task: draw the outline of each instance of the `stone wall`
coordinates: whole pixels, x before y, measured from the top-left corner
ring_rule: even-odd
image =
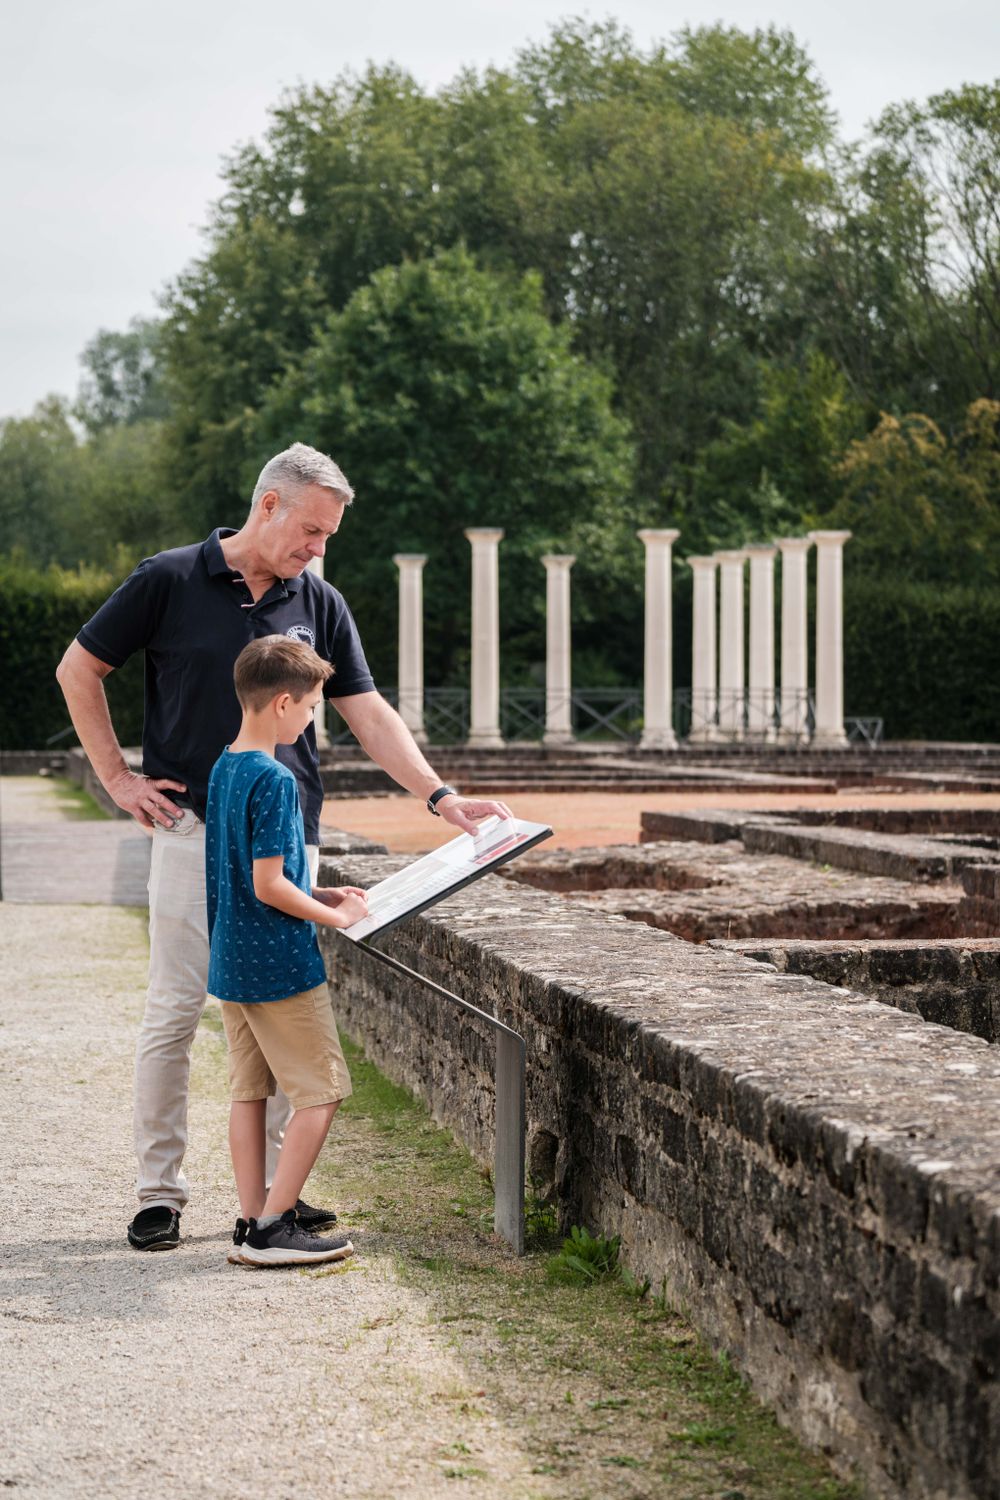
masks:
[[[529,1163],[559,1202],[563,1219],[621,1236],[626,1263],[684,1306],[714,1344],[725,1349],[782,1418],[845,1471],[858,1463],[873,1495],[902,1500],[996,1500],[1000,1487],[1000,1056],[985,1043],[851,993],[591,911],[553,895],[492,877],[400,928],[383,941],[399,958],[499,1016],[527,1037]],[[328,929],[323,940],[342,1022],[390,1076],[414,1088],[483,1160],[492,1156],[492,1041],[444,1000],[394,975]],[[324,880],[371,885],[401,861],[350,857],[325,862]]]
[[[973,865],[964,869],[961,874],[963,893],[960,903],[958,915],[963,931],[975,936],[988,937],[1000,935],[1000,865]]]
[[[796,807],[782,812],[739,809],[696,808],[644,811],[641,815],[640,842],[651,842],[666,839],[701,840],[711,843],[738,837],[743,826],[753,823],[770,823],[849,828],[885,833],[945,836],[966,836],[972,841],[994,841],[1000,838],[1000,809],[976,806],[907,808],[883,805],[875,807]]]
[[[503,876],[546,890],[564,892],[604,912],[621,914],[697,943],[717,938],[817,938],[942,937],[954,934],[962,890],[958,885],[942,882],[930,884],[835,869],[779,855],[750,853],[741,842],[670,841],[589,849],[538,849],[504,867]]]
[[[771,964],[781,972],[809,975],[828,984],[854,989],[932,1022],[975,1035],[993,1043],[1000,1043],[1000,938],[976,938],[855,942],[845,941],[790,941],[784,939],[714,940],[712,946]]]
[[[46,750],[44,751],[3,751],[0,755],[0,775],[19,776],[28,776],[38,774],[64,775],[67,755],[62,751]]]

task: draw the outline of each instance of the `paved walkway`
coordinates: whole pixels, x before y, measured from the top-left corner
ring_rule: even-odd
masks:
[[[202,1027],[194,1053],[189,1174],[196,1188],[179,1251],[141,1256],[124,1245],[124,1226],[131,1215],[130,1076],[147,956],[142,915],[109,905],[32,905],[22,884],[19,902],[0,904],[0,962],[4,978],[0,1009],[0,1133],[7,1165],[0,1251],[0,1367],[3,1371],[0,1485],[23,1497],[143,1500],[153,1491],[183,1498],[256,1494],[282,1500],[320,1493],[397,1500],[437,1497],[541,1497],[558,1493],[550,1480],[534,1474],[512,1426],[477,1388],[476,1478],[448,1477],[441,1458],[469,1432],[455,1396],[480,1384],[416,1291],[400,1283],[391,1254],[355,1235],[359,1254],[341,1270],[255,1272],[227,1265],[225,1257],[235,1206],[226,1153],[225,1056],[216,1031]],[[50,821],[63,880],[90,836],[111,826]],[[327,1159],[348,1148],[332,1140]]]
[[[71,816],[79,805],[64,794],[59,783],[37,777],[0,777],[0,871],[5,902],[93,903],[139,907],[147,905],[151,838],[132,820]]]

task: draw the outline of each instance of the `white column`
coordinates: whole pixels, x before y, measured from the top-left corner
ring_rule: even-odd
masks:
[[[398,655],[398,709],[401,717],[417,741],[423,743],[426,739],[423,718],[423,626],[422,571],[427,560],[426,555],[412,554],[395,554],[392,560],[399,570]]]
[[[768,543],[759,543],[746,546],[750,567],[748,732],[753,738],[770,740],[774,738],[775,677],[774,597],[774,560],[777,547]]]
[[[324,749],[329,747],[330,741],[326,723],[326,701],[325,696],[317,706],[314,712],[314,726],[317,748]],[[314,556],[307,565],[308,569],[321,579],[324,579],[324,571],[323,558]]]
[[[744,569],[745,553],[741,550],[728,550],[713,554],[720,567],[719,688],[719,729],[723,737],[738,739],[743,737],[743,713],[745,693]]]
[[[573,741],[571,709],[571,637],[570,570],[576,559],[571,555],[549,554],[541,558],[546,571],[546,724],[543,743],[547,745],[564,745]]]
[[[686,559],[693,572],[692,691],[690,741],[703,743],[717,739],[716,719],[717,707],[716,558],[709,556],[694,556]]]
[[[781,709],[780,740],[789,743],[803,742],[808,736],[807,554],[813,543],[809,537],[776,538],[776,545],[781,554],[781,602],[780,695]]]
[[[472,645],[470,731],[468,743],[470,747],[499,748],[503,746],[499,725],[499,593],[498,546],[505,532],[496,528],[469,528],[463,532],[472,545]]]
[[[817,547],[816,654],[815,675],[815,723],[813,744],[822,748],[844,747],[847,743],[843,719],[843,611],[842,568],[843,546],[851,537],[850,531],[815,531],[808,534]]]
[[[643,529],[636,533],[645,547],[644,727],[639,747],[663,750],[678,748],[672,722],[672,544],[681,533],[672,529]]]

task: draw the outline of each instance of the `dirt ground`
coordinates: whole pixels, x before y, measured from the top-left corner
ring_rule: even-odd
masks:
[[[832,808],[897,807],[903,808],[960,807],[1000,808],[1000,794],[946,793],[895,793],[883,791],[828,794],[796,794],[711,792],[639,793],[524,793],[507,800],[517,815],[526,820],[551,824],[555,834],[548,848],[574,848],[638,842],[641,812],[720,807],[768,811],[782,811],[802,807]],[[432,818],[418,799],[404,795],[326,800],[322,821],[330,826],[372,838],[396,853],[419,853],[435,848],[455,836],[455,830],[439,819]]]

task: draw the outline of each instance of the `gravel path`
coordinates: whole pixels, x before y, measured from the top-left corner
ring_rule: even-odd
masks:
[[[235,1208],[225,1148],[225,1068],[222,1042],[210,1028],[202,1028],[195,1049],[188,1170],[196,1195],[183,1221],[179,1251],[143,1256],[125,1246],[124,1227],[131,1214],[130,1075],[146,965],[144,918],[125,907],[13,904],[0,904],[0,1054],[5,1082],[0,1107],[6,1198],[0,1232],[0,1486],[26,1497],[98,1496],[105,1500],[147,1496],[153,1486],[183,1497],[249,1493],[286,1498],[315,1492],[370,1497],[526,1497],[557,1494],[550,1479],[531,1473],[531,1459],[418,1293],[400,1283],[391,1257],[365,1252],[363,1232],[354,1236],[358,1254],[341,1269],[257,1272],[227,1265],[225,1255]],[[475,1477],[464,1477],[447,1457],[469,1436],[470,1408],[476,1412]],[[336,1163],[336,1136],[327,1150]]]

